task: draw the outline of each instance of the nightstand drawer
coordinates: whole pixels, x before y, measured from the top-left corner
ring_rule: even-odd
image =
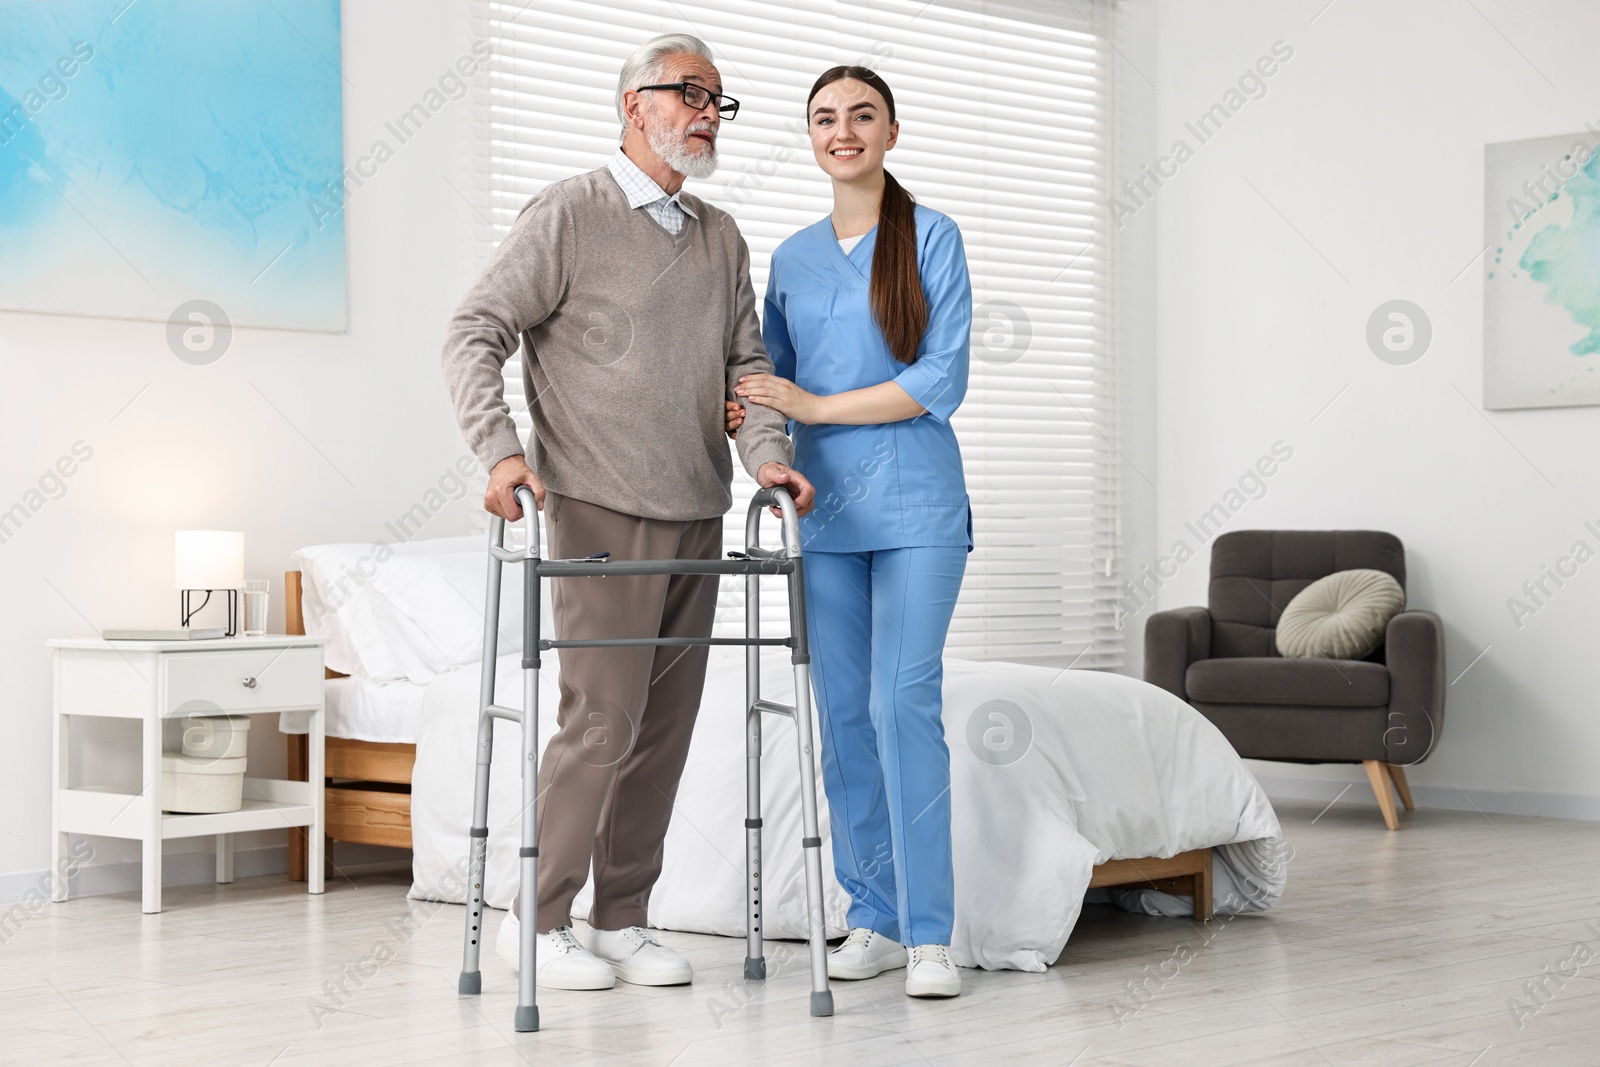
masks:
[[[320,705],[322,698],[322,650],[318,647],[283,648],[172,653],[161,656],[166,696],[163,714],[201,710],[244,711]]]

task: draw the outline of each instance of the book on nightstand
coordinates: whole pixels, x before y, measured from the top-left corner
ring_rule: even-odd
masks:
[[[180,627],[163,629],[109,629],[102,631],[102,638],[109,641],[125,640],[134,641],[168,641],[220,639],[226,636],[226,627]]]

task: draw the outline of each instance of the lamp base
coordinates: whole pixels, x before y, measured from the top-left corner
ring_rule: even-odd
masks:
[[[180,591],[180,621],[182,626],[189,627],[193,616],[205,607],[214,591],[210,589],[185,589]],[[238,635],[238,590],[231,588],[224,590],[227,599],[228,621],[225,636],[233,637]],[[191,606],[191,593],[204,592],[207,596],[197,605]]]

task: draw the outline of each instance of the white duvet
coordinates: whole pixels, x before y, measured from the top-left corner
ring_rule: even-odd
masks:
[[[1219,913],[1267,910],[1285,887],[1287,852],[1274,811],[1264,793],[1220,732],[1184,702],[1155,686],[1116,674],[946,659],[943,720],[951,757],[956,902],[952,957],[961,966],[1041,971],[1060,954],[1080,914],[1094,864],[1117,858],[1162,857],[1214,845],[1214,906]],[[649,922],[659,928],[744,936],[744,650],[714,647],[701,710],[665,846],[663,872],[650,900]],[[476,664],[438,677],[428,687],[413,782],[414,897],[464,902],[479,670]],[[791,720],[767,715],[763,735],[765,934],[775,939],[805,938],[798,758]],[[486,899],[492,907],[509,908],[517,885],[519,786],[516,727],[496,722]],[[819,767],[817,790],[822,831],[828,935],[842,935],[848,900],[832,872],[829,824]],[[1117,903],[1154,914],[1190,914],[1189,900],[1146,890],[1114,893]],[[785,653],[774,651],[763,658],[763,697],[789,703],[794,689]],[[522,679],[516,656],[500,659],[497,702],[519,707]],[[555,669],[541,676],[541,745],[554,730],[558,701]],[[573,910],[586,917],[590,890],[586,885]]]

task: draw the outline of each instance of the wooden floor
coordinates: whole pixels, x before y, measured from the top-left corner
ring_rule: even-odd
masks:
[[[1029,1063],[1157,1065],[1600,1065],[1600,827],[1590,823],[1424,811],[1405,816],[1400,832],[1386,832],[1374,808],[1282,802],[1278,808],[1290,844],[1289,891],[1274,912],[1196,924],[1089,906],[1059,962],[1047,974],[964,971],[965,993],[953,1002],[909,1001],[901,972],[863,983],[835,983],[836,1016],[808,1018],[804,953],[771,945],[776,974],[764,985],[743,983],[741,940],[663,933],[697,968],[692,988],[542,993],[543,1032],[519,1036],[510,1029],[515,987],[510,970],[486,952],[483,997],[457,997],[462,908],[406,900],[403,874],[331,879],[322,899],[278,878],[168,889],[163,915],[140,916],[136,893],[47,905],[0,948],[0,1062],[252,1065],[407,1063],[679,1065],[808,1063],[990,1065],[1026,1056]]]

